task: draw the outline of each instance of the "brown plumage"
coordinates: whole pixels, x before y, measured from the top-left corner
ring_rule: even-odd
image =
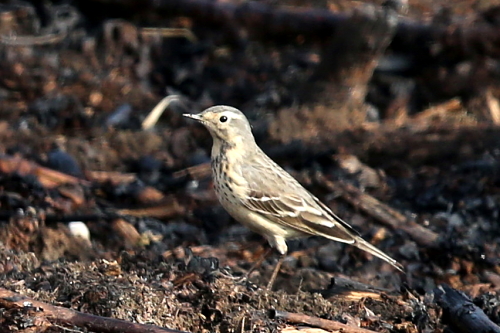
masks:
[[[324,204],[307,190],[288,173],[273,161],[258,147],[252,134],[250,124],[242,112],[230,106],[214,106],[198,114],[185,114],[184,116],[197,120],[207,128],[213,137],[212,158],[212,167],[215,189],[220,202],[230,215],[238,221],[266,238],[271,246],[275,248],[283,255],[287,252],[286,240],[314,235],[353,245],[386,261],[402,272],[402,266],[393,259],[363,239],[352,227],[337,216]]]

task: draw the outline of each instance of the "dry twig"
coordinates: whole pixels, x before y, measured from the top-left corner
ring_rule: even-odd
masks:
[[[90,331],[113,333],[117,332],[140,333],[186,333],[186,332],[150,325],[129,322],[119,319],[109,318],[88,314],[38,301],[24,296],[6,289],[0,288],[0,307],[8,309],[16,309],[37,308],[43,310],[42,315],[54,325],[58,325],[84,328]]]
[[[364,193],[359,189],[348,183],[340,181],[335,183],[318,174],[318,183],[321,184],[330,191],[334,192],[341,193],[342,198],[365,213],[394,230],[402,230],[408,234],[418,245],[425,247],[430,247],[435,246],[439,238],[439,235],[423,226],[409,220],[402,214],[376,199],[368,194]]]
[[[339,322],[333,321],[298,313],[293,313],[282,311],[272,310],[270,313],[270,317],[273,319],[283,319],[289,322],[299,324],[305,324],[321,328],[327,330],[336,331],[340,330],[345,333],[374,333],[374,331],[369,330],[361,328],[350,326]]]

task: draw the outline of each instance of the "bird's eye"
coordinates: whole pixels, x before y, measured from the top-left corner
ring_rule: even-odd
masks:
[[[227,121],[229,119],[225,116],[221,116],[219,120],[223,123]]]

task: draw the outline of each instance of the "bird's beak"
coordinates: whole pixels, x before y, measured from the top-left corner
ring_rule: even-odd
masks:
[[[183,114],[184,117],[190,118],[195,120],[200,121],[202,120],[201,116],[198,114]]]

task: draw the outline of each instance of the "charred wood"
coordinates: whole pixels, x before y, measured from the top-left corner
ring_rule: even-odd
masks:
[[[442,285],[441,287],[435,289],[435,294],[437,298],[437,302],[443,309],[443,321],[449,324],[455,332],[500,333],[500,327],[491,321],[482,310],[478,307],[467,297],[462,293],[446,285]]]

